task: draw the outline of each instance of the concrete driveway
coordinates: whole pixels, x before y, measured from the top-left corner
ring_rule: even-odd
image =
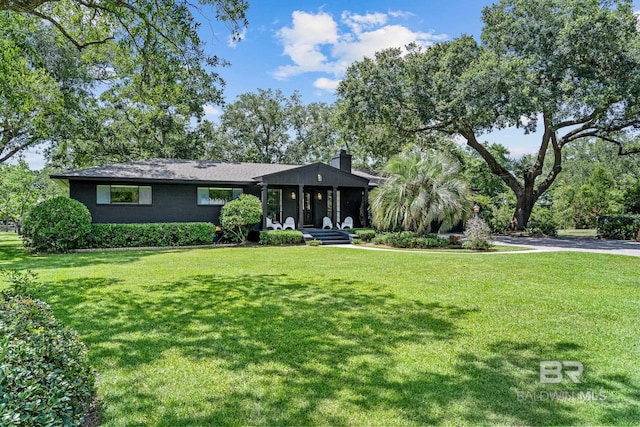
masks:
[[[539,238],[533,237],[518,237],[496,236],[494,240],[499,244],[513,245],[532,248],[542,251],[575,251],[623,255],[640,257],[640,242],[612,240],[607,240],[592,238],[563,236],[555,238],[543,237]]]

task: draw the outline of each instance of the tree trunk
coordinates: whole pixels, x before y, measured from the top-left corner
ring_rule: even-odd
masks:
[[[516,193],[516,208],[512,219],[511,226],[512,230],[523,231],[527,225],[536,201],[533,189],[527,186],[522,192]]]

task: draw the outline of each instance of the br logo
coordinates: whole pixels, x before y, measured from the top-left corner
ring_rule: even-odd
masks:
[[[582,374],[584,369],[582,362],[572,361],[542,361],[539,363],[540,369],[540,383],[560,383],[563,378],[563,374],[575,383],[581,383],[579,378]]]

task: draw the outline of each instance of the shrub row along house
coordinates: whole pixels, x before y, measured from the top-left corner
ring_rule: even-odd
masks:
[[[355,227],[367,227],[368,192],[377,185],[377,176],[351,169],[351,155],[342,150],[332,158],[330,165],[319,163],[300,165],[157,159],[102,166],[52,175],[51,178],[61,181],[69,188],[70,197],[86,205],[96,223],[211,222],[218,225],[222,205],[244,193],[261,198],[263,209],[262,227],[266,228],[267,218],[281,223],[288,217],[294,218],[297,228],[321,228],[325,216],[337,223],[349,216],[353,218]]]

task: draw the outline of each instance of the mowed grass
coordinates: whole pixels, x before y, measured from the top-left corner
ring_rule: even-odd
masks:
[[[640,267],[639,258],[579,253],[514,253],[477,255],[374,251],[327,247],[239,248],[159,251],[130,251],[38,256],[25,255],[11,234],[0,234],[0,267],[34,269],[46,286],[39,292],[63,322],[79,331],[97,371],[104,426],[280,425],[475,425],[479,424],[522,425],[640,425],[640,332]],[[585,365],[581,383],[540,384],[539,363],[546,360],[579,361]]]

